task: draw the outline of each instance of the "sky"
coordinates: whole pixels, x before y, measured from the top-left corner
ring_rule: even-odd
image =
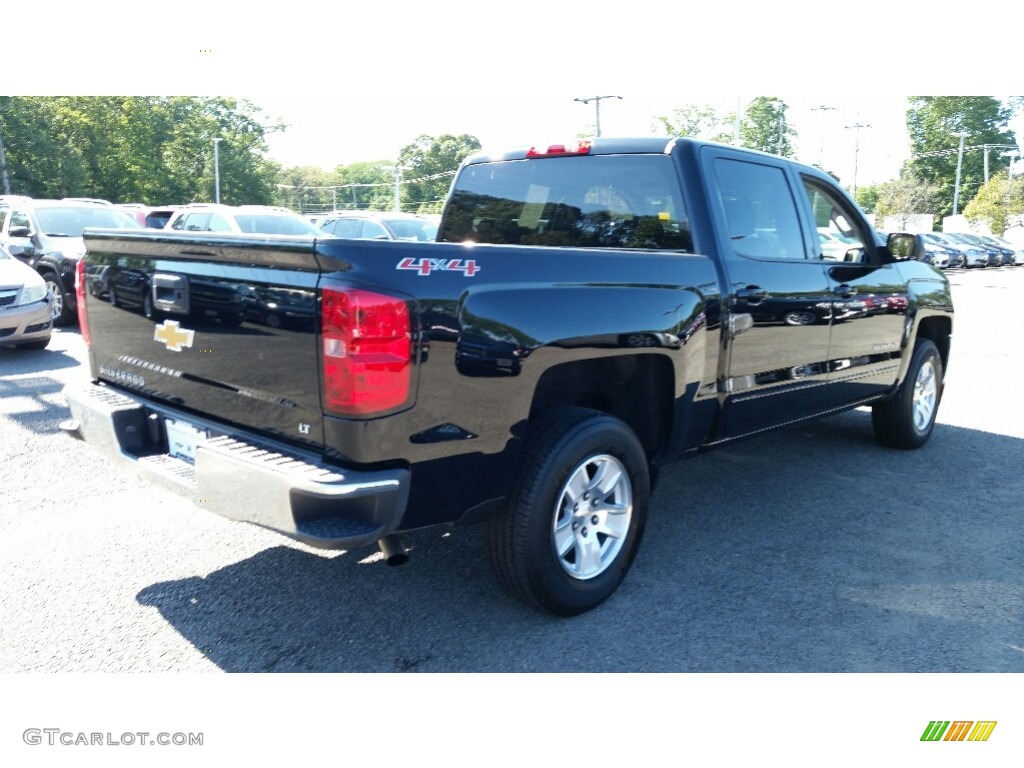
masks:
[[[570,139],[594,127],[594,105],[575,101],[595,96],[622,96],[601,101],[602,135],[652,135],[656,116],[690,105],[711,105],[726,113],[760,95],[782,98],[797,133],[797,158],[838,173],[846,186],[878,183],[895,177],[909,152],[905,123],[906,94],[990,94],[1020,91],[1017,45],[1001,43],[985,19],[957,18],[957,33],[969,35],[975,23],[991,41],[982,56],[943,63],[926,54],[920,43],[928,31],[949,35],[950,18],[940,0],[928,16],[875,0],[863,0],[853,9],[807,13],[804,3],[753,3],[746,0],[697,7],[654,0],[634,0],[618,7],[521,0],[513,6],[451,0],[415,4],[385,1],[360,5],[304,0],[239,10],[226,4],[181,0],[161,20],[160,34],[139,27],[133,0],[99,0],[82,7],[41,0],[65,21],[47,37],[51,49],[84,48],[89,55],[75,58],[73,67],[40,61],[7,82],[23,95],[64,93],[217,95],[246,98],[289,127],[268,137],[269,157],[285,165],[312,165],[327,169],[359,161],[392,160],[419,135],[470,134],[489,149]],[[36,43],[24,38],[8,44],[29,54]]]

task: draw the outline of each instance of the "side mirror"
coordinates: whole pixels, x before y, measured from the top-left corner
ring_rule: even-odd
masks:
[[[15,226],[10,228],[9,233],[9,237],[27,238],[31,236],[31,231],[29,227],[23,226]]]
[[[910,259],[915,258],[918,242],[917,238],[914,234],[901,232],[888,234],[886,247],[889,253],[897,259]]]

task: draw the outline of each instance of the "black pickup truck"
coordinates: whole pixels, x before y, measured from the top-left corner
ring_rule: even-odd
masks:
[[[92,380],[66,390],[76,435],[227,517],[274,529],[312,545],[349,550],[377,543],[391,564],[407,559],[400,533],[430,525],[483,523],[485,544],[499,581],[513,594],[553,614],[574,615],[593,608],[614,593],[636,555],[658,466],[774,428],[870,404],[877,439],[894,448],[919,448],[932,434],[950,350],[953,309],[948,281],[935,268],[912,259],[913,237],[897,233],[884,242],[831,176],[777,157],[689,139],[601,139],[466,158],[452,184],[436,243],[87,230],[87,254],[79,267],[78,304]],[[818,230],[837,232],[852,242],[847,252],[824,257]],[[111,301],[88,287],[87,270],[103,275],[106,291],[134,301]]]

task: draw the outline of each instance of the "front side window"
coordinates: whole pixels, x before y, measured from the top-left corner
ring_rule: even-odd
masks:
[[[865,242],[869,243],[873,240],[868,233],[860,231],[853,216],[848,207],[834,194],[823,186],[810,179],[805,179],[804,184],[822,246],[821,251],[817,257],[827,261],[860,262],[865,260]]]
[[[719,194],[726,218],[729,238],[735,255],[757,259],[807,259],[807,254],[796,206],[786,175],[781,167],[754,162],[715,158],[715,169]]]
[[[491,162],[467,166],[461,171],[449,200],[438,238],[441,242],[472,242],[552,246],[692,250],[692,236],[671,157],[660,155],[587,155],[563,157]]]

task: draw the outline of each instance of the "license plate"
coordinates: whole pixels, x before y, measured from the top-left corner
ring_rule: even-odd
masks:
[[[209,435],[206,432],[184,422],[165,419],[165,425],[168,442],[168,452],[171,456],[195,464],[195,458],[196,446]]]

